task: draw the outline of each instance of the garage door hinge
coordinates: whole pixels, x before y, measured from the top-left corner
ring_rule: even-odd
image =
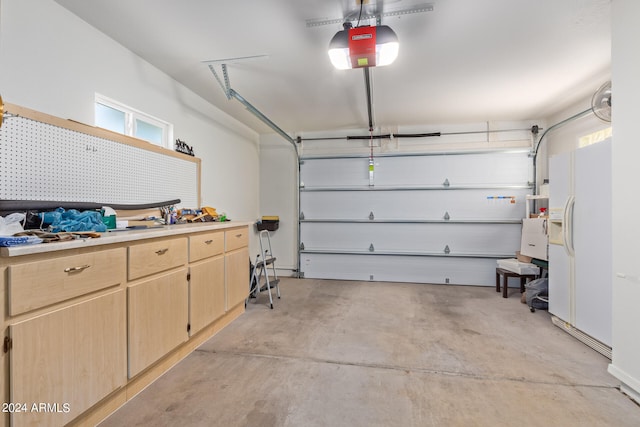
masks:
[[[4,353],[8,353],[12,348],[12,339],[7,336],[6,335],[4,339],[4,343],[3,347]]]

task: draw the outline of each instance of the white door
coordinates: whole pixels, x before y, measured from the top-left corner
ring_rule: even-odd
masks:
[[[608,140],[577,150],[575,154],[575,200],[574,223],[575,271],[575,324],[577,328],[607,345],[611,346],[612,305],[612,223],[611,200],[612,182],[611,159],[611,141]]]
[[[572,294],[571,290],[572,270],[572,260],[562,243],[556,245],[550,238],[549,251],[549,312],[567,322],[572,322],[571,309]],[[549,158],[549,201],[550,215],[554,209],[564,210],[568,198],[572,193],[572,173],[573,153],[562,153]],[[555,226],[565,226],[565,224],[556,223]],[[548,226],[554,227],[552,220]]]

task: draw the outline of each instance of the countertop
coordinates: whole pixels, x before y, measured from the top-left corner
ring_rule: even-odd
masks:
[[[232,221],[226,222],[214,222],[192,223],[164,226],[155,228],[118,230],[105,232],[98,238],[84,238],[68,241],[6,247],[0,248],[0,257],[10,257],[27,255],[71,249],[83,248],[93,246],[97,246],[146,239],[179,235],[198,232],[220,230],[251,225],[254,222]]]

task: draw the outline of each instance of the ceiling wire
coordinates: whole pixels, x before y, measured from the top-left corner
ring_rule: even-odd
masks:
[[[364,0],[360,0],[360,8],[357,23],[356,27],[359,27],[360,25],[361,18],[363,9],[363,6]]]

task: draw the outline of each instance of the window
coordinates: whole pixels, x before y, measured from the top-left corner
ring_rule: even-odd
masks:
[[[172,148],[171,143],[173,136],[173,125],[101,95],[96,94],[95,109],[95,125],[112,131],[135,137],[165,148]]]
[[[600,142],[612,136],[612,127],[608,127],[602,130],[580,137],[579,140],[579,148],[581,148],[595,143]]]

